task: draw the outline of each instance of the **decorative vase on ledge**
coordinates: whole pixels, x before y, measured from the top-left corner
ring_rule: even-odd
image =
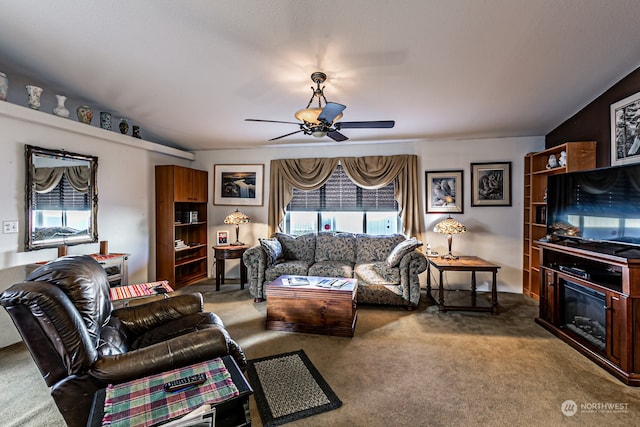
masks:
[[[92,119],[93,117],[93,113],[90,107],[89,107],[85,105],[81,105],[76,109],[78,120],[83,123],[87,124],[91,124]]]
[[[129,129],[129,125],[126,119],[122,118],[119,124],[119,129],[121,133],[126,135]]]
[[[57,115],[57,116],[66,118],[69,117],[70,112],[69,111],[65,106],[65,102],[67,99],[67,97],[62,95],[56,95],[57,101],[57,105],[58,106],[53,109],[53,114]]]
[[[28,102],[28,106],[33,109],[39,110],[40,106],[40,99],[43,89],[39,87],[31,85],[26,85],[26,89],[29,96]]]
[[[108,112],[100,112],[100,127],[103,129],[107,130],[111,130],[112,126],[111,121],[112,123],[112,117],[110,113]]]

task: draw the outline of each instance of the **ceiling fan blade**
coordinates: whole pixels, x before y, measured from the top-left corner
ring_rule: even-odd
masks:
[[[336,123],[336,127],[343,129],[352,128],[393,128],[396,122],[392,120],[387,121],[372,121],[342,122]]]
[[[303,130],[298,130],[278,137],[270,139],[269,141],[272,141],[287,137],[288,136],[301,132],[303,132]]]
[[[245,121],[264,122],[274,123],[278,123],[293,124],[298,125],[301,123],[297,122],[279,121],[272,120],[254,119],[245,119]]]
[[[331,102],[327,102],[324,108],[318,117],[318,121],[323,122],[328,124],[332,123],[335,118],[347,107],[343,105],[336,103]]]
[[[340,142],[347,140],[349,138],[337,131],[330,131],[328,132],[327,133],[327,137],[328,136],[335,141]]]

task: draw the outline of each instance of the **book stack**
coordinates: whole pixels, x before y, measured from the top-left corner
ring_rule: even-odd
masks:
[[[185,244],[186,243],[182,240],[178,239],[174,241],[175,245],[175,249],[181,249],[188,248],[189,246]]]

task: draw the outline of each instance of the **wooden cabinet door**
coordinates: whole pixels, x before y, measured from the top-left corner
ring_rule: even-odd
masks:
[[[542,288],[540,293],[541,297],[540,302],[540,316],[549,323],[556,325],[556,306],[555,302],[557,297],[556,296],[556,275],[554,271],[544,268],[543,269],[543,279]]]
[[[202,202],[206,203],[208,199],[208,174],[206,171],[196,170],[192,170],[191,196],[195,202]]]
[[[207,172],[183,167],[175,166],[174,169],[174,200],[177,202],[207,202]]]
[[[627,317],[626,306],[627,298],[617,293],[611,292],[606,292],[606,308],[607,312],[606,323],[606,348],[607,358],[612,362],[626,370],[626,366],[627,361],[625,356],[626,344],[626,321]]]

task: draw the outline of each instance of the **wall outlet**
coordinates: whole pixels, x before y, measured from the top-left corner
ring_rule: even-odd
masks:
[[[18,233],[18,221],[3,221],[3,232],[4,234],[13,233]]]

